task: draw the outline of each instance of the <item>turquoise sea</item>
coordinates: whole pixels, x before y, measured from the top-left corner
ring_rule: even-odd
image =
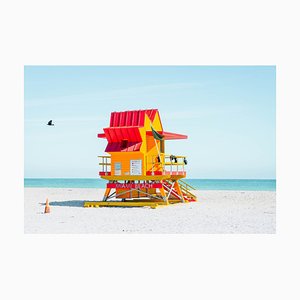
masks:
[[[244,179],[240,180],[232,179],[185,179],[184,181],[191,185],[197,189],[202,190],[227,190],[250,191],[276,191],[276,180],[269,180],[261,179],[263,180]],[[36,187],[59,188],[105,188],[106,184],[106,181],[101,179],[92,179],[70,178],[24,178],[24,187]]]

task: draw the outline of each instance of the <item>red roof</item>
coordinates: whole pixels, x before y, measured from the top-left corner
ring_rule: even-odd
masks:
[[[133,126],[137,126],[141,127],[144,126],[145,115],[146,113],[152,122],[153,122],[155,115],[158,110],[156,109],[150,109],[148,110],[137,110],[121,112],[112,112],[111,114],[110,123],[110,127],[114,127]]]
[[[143,141],[142,140],[139,130],[139,127],[135,126],[134,127],[130,127],[126,126],[128,127],[112,127],[104,128],[104,137],[107,138],[107,139],[109,143],[116,142],[120,142],[123,140],[127,140],[133,142]]]
[[[104,128],[104,133],[97,134],[99,138],[106,138],[108,142],[105,152],[134,151],[140,150],[142,139],[140,133],[139,128],[144,126],[145,120],[145,115],[149,116],[150,121],[153,122],[158,109],[149,109],[147,110],[138,110],[119,112],[112,112],[110,119],[110,127]],[[163,135],[165,140],[184,139],[188,136],[179,134],[162,131],[157,131]],[[147,135],[152,135],[152,131],[147,131]]]

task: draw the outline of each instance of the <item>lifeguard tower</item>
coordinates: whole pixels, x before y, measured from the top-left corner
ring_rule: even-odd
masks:
[[[164,131],[158,109],[150,109],[148,110],[139,110],[119,112],[112,112],[110,119],[110,126],[103,129],[104,133],[98,134],[98,138],[104,138],[108,141],[105,151],[109,156],[99,156],[101,169],[99,173],[100,177],[108,181],[104,197],[102,201],[86,201],[84,207],[120,206],[149,206],[154,209],[159,205],[167,205],[175,203],[197,201],[196,196],[192,193],[193,187],[181,180],[186,177],[186,172],[185,168],[187,163],[186,157],[165,153],[165,142],[168,140],[187,139],[186,135],[178,134]]]

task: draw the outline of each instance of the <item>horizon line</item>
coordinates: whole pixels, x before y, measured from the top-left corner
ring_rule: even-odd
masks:
[[[276,178],[183,178],[186,179],[207,180],[276,180]],[[89,178],[85,177],[81,177],[24,177],[24,179],[91,179],[104,180],[106,179],[90,177]]]

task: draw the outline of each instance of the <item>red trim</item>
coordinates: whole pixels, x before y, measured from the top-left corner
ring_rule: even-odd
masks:
[[[107,188],[127,189],[140,189],[157,188],[161,188],[164,186],[160,183],[107,183]]]
[[[185,171],[181,171],[175,172],[177,171],[172,172],[164,171],[166,172],[158,171],[153,171],[154,175],[184,175],[185,177],[186,173]],[[147,170],[146,175],[152,175],[152,171],[148,171]]]
[[[99,172],[99,175],[102,176],[111,176],[111,172]]]

